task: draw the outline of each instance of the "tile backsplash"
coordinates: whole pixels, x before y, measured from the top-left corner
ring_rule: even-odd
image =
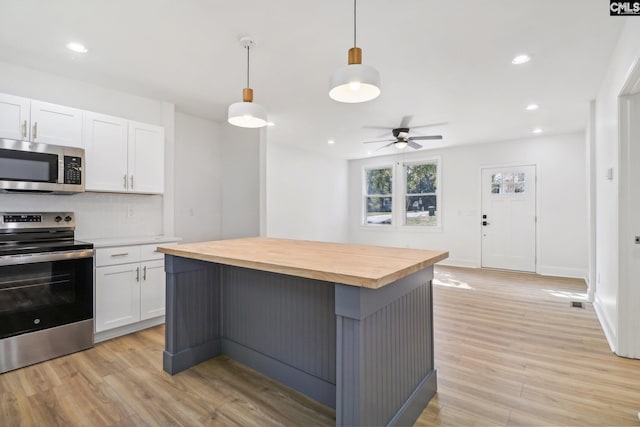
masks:
[[[86,192],[81,194],[69,195],[13,194],[0,194],[0,212],[73,211],[76,215],[76,239],[139,236],[153,236],[163,234],[163,199],[161,195],[148,195]]]

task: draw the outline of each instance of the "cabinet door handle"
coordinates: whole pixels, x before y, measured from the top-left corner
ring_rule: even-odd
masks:
[[[126,256],[130,254],[128,253],[117,253],[115,254],[111,254],[111,257],[117,257]]]
[[[38,124],[36,121],[33,126],[33,138],[31,139],[35,140],[37,138]]]
[[[134,187],[134,177],[132,174],[130,179],[131,181],[131,189],[135,188]]]
[[[146,280],[146,276],[147,268],[145,265],[143,268],[143,280]]]
[[[126,190],[127,186],[127,176],[125,173],[123,176],[123,186]]]
[[[136,270],[136,281],[139,282],[140,280],[140,267],[137,267]]]
[[[27,123],[26,119],[23,123],[22,128],[22,135],[25,140],[27,137]]]

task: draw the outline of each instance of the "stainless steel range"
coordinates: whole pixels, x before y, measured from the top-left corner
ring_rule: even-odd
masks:
[[[74,214],[70,212],[47,212],[43,213],[0,213],[0,373],[92,347],[94,326],[93,315],[93,247],[91,243],[79,242],[74,239],[75,221]]]

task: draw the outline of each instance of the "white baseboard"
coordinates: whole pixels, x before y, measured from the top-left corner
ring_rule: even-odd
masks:
[[[98,343],[104,341],[114,338],[132,333],[155,326],[165,323],[165,316],[162,316],[150,319],[117,328],[95,333],[94,338],[94,343]]]
[[[594,310],[604,333],[611,350],[614,354],[616,351],[616,335],[610,321],[606,315],[601,302],[596,293],[593,303]]]
[[[437,263],[437,265],[470,268],[480,268],[479,262],[476,260],[465,259],[453,258],[448,258],[444,260]]]
[[[571,268],[554,266],[550,266],[538,265],[536,273],[540,275],[561,277],[582,279],[585,280],[585,285],[587,281],[587,269]]]

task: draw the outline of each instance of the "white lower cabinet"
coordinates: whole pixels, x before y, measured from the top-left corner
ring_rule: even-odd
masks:
[[[156,252],[157,244],[147,245],[122,246],[96,249],[95,316],[95,332],[97,333],[151,319],[165,315],[165,284],[164,257],[162,253]]]
[[[125,264],[121,265],[109,266],[96,268],[96,302],[95,325],[96,332],[100,332],[105,330],[130,324],[140,320],[140,305],[141,301],[140,282],[136,278],[139,273],[139,264]]]
[[[165,281],[164,260],[157,261],[149,261],[141,264],[142,270],[142,275],[143,279],[140,286],[140,319],[144,320],[164,315],[165,313]]]

